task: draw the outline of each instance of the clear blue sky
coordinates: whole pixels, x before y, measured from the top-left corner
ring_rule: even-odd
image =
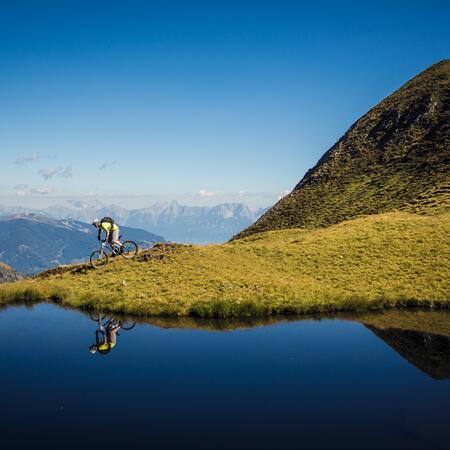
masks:
[[[144,206],[157,196],[195,202],[215,202],[240,199],[261,204],[294,186],[310,166],[367,110],[420,71],[439,60],[450,57],[450,3],[442,1],[403,1],[331,2],[271,1],[82,1],[0,1],[0,147],[2,167],[0,203],[31,202],[37,206],[61,196],[113,195],[123,204],[130,195],[133,206]]]

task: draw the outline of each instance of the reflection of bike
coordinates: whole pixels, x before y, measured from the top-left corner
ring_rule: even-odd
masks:
[[[121,255],[123,257],[127,259],[132,259],[136,255],[138,251],[138,247],[136,243],[129,240],[125,241],[120,245],[111,243],[106,240],[102,240],[101,247],[93,252],[90,257],[90,262],[92,267],[97,269],[103,267],[105,267],[108,263],[109,258],[108,253],[113,256]],[[118,238],[121,239],[122,235]]]
[[[119,330],[129,331],[135,327],[135,322],[124,320],[118,320],[113,317],[108,319],[106,316],[96,315],[90,315],[91,320],[97,322],[98,326],[97,330],[95,332],[96,343],[90,346],[90,352],[95,354],[98,350],[100,354],[107,354],[116,346],[118,333]]]
[[[98,323],[98,330],[102,331],[104,332],[108,326],[114,326],[118,325],[122,330],[128,331],[134,328],[136,324],[135,322],[126,320],[118,320],[114,317],[110,318],[109,317],[95,314],[90,314],[89,316],[93,321]]]

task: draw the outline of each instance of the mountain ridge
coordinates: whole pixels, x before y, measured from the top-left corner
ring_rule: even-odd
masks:
[[[441,186],[445,194],[442,198],[447,204],[450,187],[449,169],[450,161],[449,151],[450,141],[450,60],[442,60],[415,76],[392,94],[382,100],[354,123],[340,139],[323,155],[312,169],[308,170],[293,190],[270,209],[254,224],[233,237],[240,238],[258,232],[288,228],[314,228],[327,226],[362,215],[381,213],[407,207],[412,203],[420,203],[420,195],[436,186]]]
[[[236,233],[253,223],[267,208],[252,209],[244,203],[237,202],[223,203],[212,206],[195,206],[183,205],[175,201],[163,202],[156,203],[146,208],[135,208],[129,209],[113,204],[109,205],[95,201],[85,202],[77,200],[69,200],[64,203],[56,204],[41,210],[32,211],[24,208],[11,208],[0,211],[0,216],[7,214],[33,212],[59,219],[71,219],[89,223],[96,217],[111,216],[121,225],[143,229],[162,236],[167,240],[185,243],[214,243],[225,242]]]

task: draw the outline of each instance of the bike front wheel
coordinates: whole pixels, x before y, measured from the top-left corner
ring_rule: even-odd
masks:
[[[138,247],[136,243],[132,241],[126,241],[121,245],[123,245],[121,254],[124,258],[128,259],[132,259],[136,255],[138,251]]]
[[[125,321],[119,321],[120,328],[126,331],[128,331],[134,328],[136,324],[135,322]]]
[[[104,252],[100,250],[96,250],[91,254],[90,259],[90,263],[93,268],[98,269],[104,267],[108,264],[108,255]]]
[[[106,316],[94,313],[89,313],[89,316],[92,321],[97,322],[102,322],[105,317]]]

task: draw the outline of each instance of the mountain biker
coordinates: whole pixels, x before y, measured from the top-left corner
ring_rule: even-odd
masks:
[[[103,230],[106,236],[106,240],[112,245],[117,245],[123,247],[119,239],[119,228],[112,218],[108,217],[104,217],[102,220],[96,219],[93,221],[92,225],[98,229],[98,240],[101,240],[101,234]]]
[[[121,327],[120,324],[112,320],[109,320],[104,330],[96,330],[96,343],[92,345],[89,350],[94,355],[97,351],[101,354],[106,354],[110,352],[116,345],[118,332]]]

